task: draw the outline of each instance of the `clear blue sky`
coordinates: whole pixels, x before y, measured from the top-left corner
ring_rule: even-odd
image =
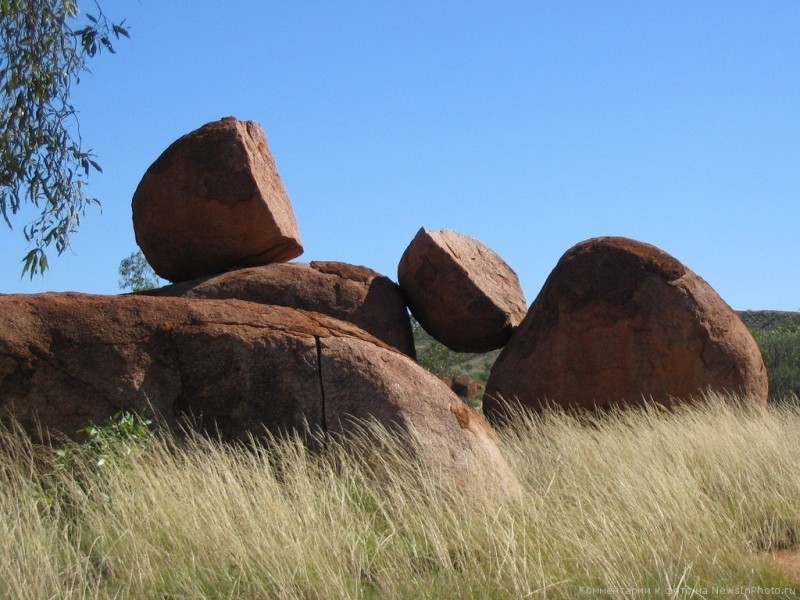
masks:
[[[734,309],[800,310],[800,1],[724,1],[360,1],[328,2],[109,0],[100,3],[112,19],[127,18],[133,39],[119,42],[117,55],[102,55],[75,89],[84,143],[96,152],[105,174],[91,176],[89,191],[103,200],[103,210],[88,213],[67,254],[51,257],[51,270],[42,278],[20,280],[24,219],[0,233],[0,293],[64,290],[117,294],[118,263],[136,248],[131,222],[130,199],[147,166],[175,139],[205,123],[230,115],[262,124],[297,216],[306,252],[299,260],[339,260],[368,266],[395,279],[398,260],[419,227],[453,229],[482,240],[500,254],[518,274],[530,303],[559,258],[573,244],[596,235],[623,235],[658,245],[704,277]]]

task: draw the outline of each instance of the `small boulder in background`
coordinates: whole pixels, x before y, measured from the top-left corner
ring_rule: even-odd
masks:
[[[621,237],[600,237],[577,244],[560,259],[525,318],[493,366],[484,397],[484,411],[492,422],[505,413],[500,397],[539,411],[549,402],[567,408],[591,409],[640,405],[646,398],[667,406],[696,397],[706,391],[740,395],[758,404],[767,404],[767,373],[757,344],[737,315],[703,279],[672,257],[652,245]]]
[[[509,339],[513,330],[524,318],[527,306],[517,275],[497,254],[480,241],[450,230],[427,231],[422,227],[404,252],[398,267],[398,282],[412,313],[426,331],[440,342],[454,351],[480,353],[503,347]]]
[[[262,128],[257,123],[228,117],[208,124],[178,139],[148,168],[133,197],[133,222],[136,240],[148,261],[159,276],[172,282],[190,280],[232,269],[287,261],[300,255],[303,250],[293,210],[269,150]]]
[[[476,397],[481,388],[481,384],[477,381],[468,375],[464,374],[446,378],[444,381],[456,395],[465,400],[471,400]]]

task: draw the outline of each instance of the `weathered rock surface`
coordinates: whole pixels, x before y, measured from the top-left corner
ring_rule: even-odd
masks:
[[[170,281],[183,281],[220,273],[229,269],[287,261],[300,255],[303,250],[293,210],[260,126],[254,122],[227,118],[206,125],[176,140],[147,170],[133,197],[133,222],[137,242],[157,274]]]
[[[573,247],[561,258],[517,331],[500,355],[491,372],[484,398],[484,411],[491,421],[505,413],[497,398],[516,399],[523,405],[540,411],[547,401],[564,407],[590,409],[640,404],[644,396],[667,406],[707,391],[745,395],[758,404],[767,403],[767,375],[758,347],[737,315],[704,280],[671,256],[651,245],[620,237],[605,237],[587,240]]]
[[[385,424],[394,424],[411,433],[425,453],[423,458],[436,468],[455,473],[474,486],[471,473],[477,472],[493,479],[504,494],[518,496],[520,491],[516,478],[508,467],[497,446],[495,434],[485,417],[466,405],[439,379],[403,355],[383,350],[376,352],[353,338],[328,337],[321,340],[322,370],[322,383],[325,395],[326,418],[329,429],[335,424],[345,423],[351,414],[359,418],[372,417]]]
[[[396,283],[368,268],[337,262],[313,262],[309,263],[282,263],[236,270],[210,277],[176,284],[140,293],[145,295],[216,299],[235,299],[302,309],[321,313],[352,323],[392,347],[413,358],[416,356],[410,321],[405,302]]]
[[[352,325],[317,313],[234,300],[200,300],[135,296],[110,297],[70,293],[0,296],[0,411],[15,418],[34,436],[39,429],[71,434],[91,420],[99,423],[121,409],[152,413],[162,425],[175,429],[188,414],[194,425],[233,441],[310,427],[330,432],[346,432],[349,420],[372,418],[415,435],[419,441],[420,457],[444,472],[472,472],[475,463],[497,473],[499,484],[511,490],[517,485],[492,438],[493,433],[484,418],[465,406],[443,383],[408,358]]]
[[[412,312],[424,329],[444,345],[455,351],[480,353],[502,347],[525,316],[527,305],[516,274],[498,255],[480,241],[450,230],[426,231],[423,227],[417,234],[402,256],[398,269],[398,281]]]

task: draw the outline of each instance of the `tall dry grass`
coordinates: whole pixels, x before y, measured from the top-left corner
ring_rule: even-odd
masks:
[[[409,459],[402,447],[372,425],[369,436],[381,435],[380,463],[362,461],[365,440],[340,444],[321,454],[310,453],[295,439],[249,451],[197,438],[180,445],[159,437],[143,450],[97,463],[58,468],[58,458],[11,431],[2,433],[0,460],[0,598],[414,598],[747,597],[791,595],[794,583],[764,558],[769,551],[800,543],[800,410],[787,404],[760,411],[714,397],[703,404],[666,413],[654,408],[582,419],[554,412],[519,420],[501,433],[503,451],[525,490],[522,499],[504,498],[477,482],[471,491],[452,485]]]

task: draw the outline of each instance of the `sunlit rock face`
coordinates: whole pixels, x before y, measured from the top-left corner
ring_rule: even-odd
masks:
[[[321,313],[356,325],[385,343],[414,358],[416,353],[407,307],[398,286],[387,277],[365,267],[332,261],[314,261],[310,263],[280,263],[234,270],[222,274],[179,283],[137,293],[145,295],[172,296],[200,299],[233,299],[302,309]]]
[[[180,138],[168,147],[146,172],[138,186],[132,202],[135,239],[158,276],[173,282],[189,280],[238,268],[288,261],[302,254],[303,249],[294,213],[261,127],[253,121],[239,121],[231,116],[208,124]]]
[[[434,471],[463,480],[466,484],[501,488],[515,494],[518,484],[498,449],[493,432],[485,418],[463,403],[446,384],[402,354],[354,325],[319,313],[238,300],[195,299],[133,295],[101,296],[72,293],[0,296],[0,416],[11,417],[36,438],[55,432],[72,436],[90,422],[101,423],[120,410],[148,414],[161,426],[179,433],[185,425],[228,440],[240,442],[292,432],[347,435],[364,420],[373,420],[399,433],[414,455]],[[323,437],[311,435],[303,438],[316,445]],[[479,473],[487,480],[474,482]]]
[[[480,241],[451,230],[429,231],[422,228],[405,250],[398,267],[398,281],[413,314],[428,333],[450,349],[460,352],[485,352],[502,347],[526,314],[527,306],[517,275],[500,256]]]
[[[704,280],[674,258],[652,245],[620,237],[601,237],[578,243],[561,258],[526,316],[492,369],[484,400],[484,410],[491,421],[505,414],[501,398],[539,411],[548,403],[568,408],[591,409],[642,404],[643,397],[667,405],[701,395],[706,390],[743,395],[759,405],[767,403],[767,376],[760,352],[752,336],[736,314]]]

